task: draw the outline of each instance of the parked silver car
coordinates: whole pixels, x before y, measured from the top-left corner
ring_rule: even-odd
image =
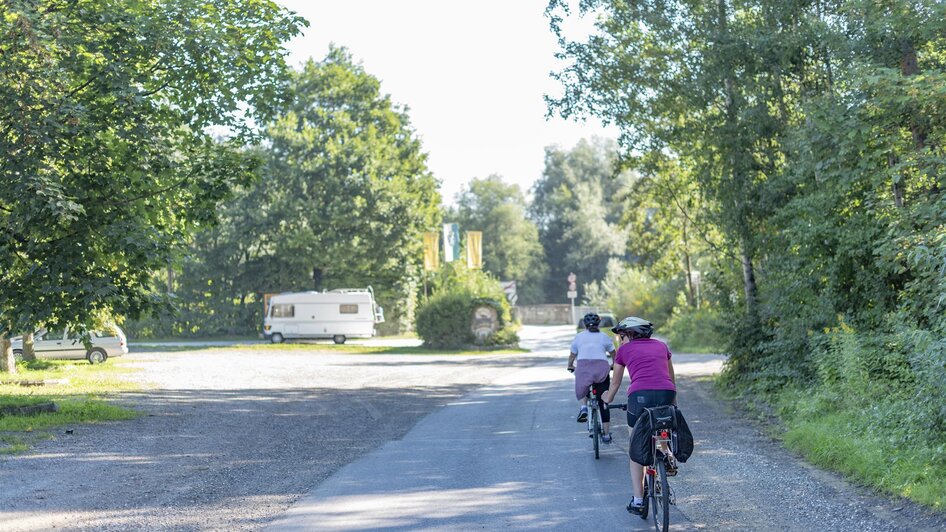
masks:
[[[34,334],[34,351],[37,358],[42,359],[85,359],[93,364],[102,363],[110,357],[119,356],[128,353],[126,336],[118,326],[112,325],[105,330],[93,332],[91,336],[91,348],[87,349],[82,340],[80,335],[67,330],[49,330],[41,329]],[[18,360],[22,358],[23,341],[22,336],[12,338],[12,344],[14,355]]]

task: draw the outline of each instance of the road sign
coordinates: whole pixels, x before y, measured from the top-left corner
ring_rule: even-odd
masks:
[[[572,299],[577,298],[577,291],[571,290],[567,292],[567,298]]]
[[[574,284],[577,280],[577,276],[573,273],[569,273],[567,279],[570,284]]]
[[[576,283],[572,282],[573,283],[569,283],[568,291],[576,291],[577,289]]]

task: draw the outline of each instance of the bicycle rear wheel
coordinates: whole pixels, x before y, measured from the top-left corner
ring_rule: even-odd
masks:
[[[597,407],[591,410],[591,425],[594,449],[595,458],[599,460],[599,451],[601,427],[599,413]]]
[[[649,474],[646,467],[644,470],[643,489],[643,504],[641,518],[646,521],[648,517],[648,511],[650,503],[649,499],[649,495],[653,490],[653,475]]]
[[[670,496],[670,490],[666,473],[666,467],[662,458],[657,458],[656,462],[656,474],[652,476],[654,488],[652,492],[653,510],[653,520],[656,532],[667,532],[669,528]]]

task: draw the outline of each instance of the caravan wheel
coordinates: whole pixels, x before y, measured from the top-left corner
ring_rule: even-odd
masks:
[[[343,335],[335,335],[333,338],[334,343],[337,344],[344,344],[347,338]]]
[[[274,333],[271,337],[271,342],[274,343],[282,343],[284,342],[284,338],[282,334],[278,333]]]

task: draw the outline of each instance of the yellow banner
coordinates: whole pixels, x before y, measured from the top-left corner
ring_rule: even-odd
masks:
[[[439,268],[439,232],[428,232],[424,234],[424,266],[425,270],[430,271],[435,270]]]
[[[468,231],[466,234],[467,262],[470,269],[482,269],[482,232],[478,231]]]

